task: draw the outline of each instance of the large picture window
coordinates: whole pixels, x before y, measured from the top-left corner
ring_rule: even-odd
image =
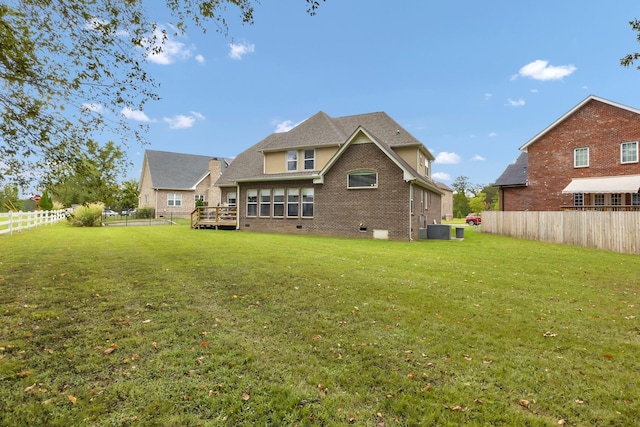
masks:
[[[257,190],[255,189],[248,189],[247,192],[247,217],[253,217],[257,216]]]
[[[176,193],[169,193],[167,196],[167,206],[171,206],[176,207],[182,206],[182,194]]]
[[[285,193],[284,189],[274,189],[273,194],[273,217],[284,217],[284,209]]]
[[[590,166],[589,165],[589,147],[582,147],[574,149],[574,168],[586,167]]]
[[[297,188],[289,188],[287,191],[287,217],[299,217],[299,198],[300,200],[299,191],[301,191]]]
[[[298,158],[298,152],[296,151],[288,151],[287,154],[287,171],[295,171],[297,170]]]
[[[634,163],[638,162],[638,141],[632,142],[626,142],[621,144],[621,163]]]
[[[302,188],[302,217],[314,217],[314,188]]]
[[[377,188],[377,181],[378,177],[376,172],[370,171],[356,171],[348,174],[348,188],[354,189],[361,188]]]
[[[260,217],[269,217],[271,213],[271,191],[268,189],[260,189]]]

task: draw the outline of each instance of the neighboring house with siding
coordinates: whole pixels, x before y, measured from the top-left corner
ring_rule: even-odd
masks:
[[[640,110],[626,106],[594,96],[591,95],[519,148],[522,152],[514,164],[509,165],[494,184],[499,187],[500,209],[507,211],[609,210],[640,210],[640,168],[639,155],[640,133]]]
[[[443,195],[441,197],[441,218],[444,219],[449,220],[453,219],[453,191],[450,187],[445,184],[441,182],[436,182],[436,185],[443,191]]]
[[[443,192],[431,177],[431,162],[435,159],[425,146],[385,113],[381,112],[334,118],[320,112],[286,132],[274,133],[238,155],[216,183],[221,190],[223,202],[230,204],[237,202],[237,228],[241,230],[403,240],[418,239],[419,229],[441,219],[441,198]]]
[[[150,207],[154,209],[156,217],[163,216],[188,217],[194,209],[197,200],[202,200],[206,205],[214,206],[220,203],[220,189],[213,185],[230,163],[230,159],[207,156],[151,150],[146,150],[144,156],[139,187],[139,207]]]

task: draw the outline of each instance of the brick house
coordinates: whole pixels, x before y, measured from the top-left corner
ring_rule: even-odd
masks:
[[[500,209],[506,211],[609,210],[640,210],[640,169],[639,154],[640,128],[640,110],[632,108],[594,96],[590,96],[519,148],[521,153],[516,162],[508,166],[494,184],[499,187]]]
[[[287,132],[275,133],[238,155],[215,184],[221,188],[222,200],[235,205],[237,199],[237,226],[239,230],[402,240],[418,239],[420,228],[441,219],[441,196],[443,192],[431,178],[431,162],[435,159],[424,145],[383,112],[334,118],[319,112]]]
[[[153,207],[156,216],[188,217],[194,209],[197,200],[201,200],[207,205],[213,206],[220,203],[220,189],[213,185],[230,163],[230,159],[207,156],[177,153],[151,150],[145,150],[139,187],[139,207]]]

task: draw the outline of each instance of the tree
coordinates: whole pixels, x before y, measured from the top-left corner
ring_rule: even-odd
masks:
[[[162,52],[168,33],[145,15],[145,7],[158,8],[157,0],[103,0],[99,1],[81,0],[54,1],[46,0],[14,0],[0,4],[0,104],[0,180],[8,179],[24,187],[36,178],[46,183],[54,179],[60,164],[71,165],[87,148],[87,142],[107,129],[127,140],[143,142],[145,126],[131,127],[120,112],[124,109],[142,110],[147,102],[157,100],[156,83],[144,69],[145,59],[149,54]],[[244,24],[253,24],[254,0],[165,0],[164,5],[178,21],[174,23],[176,33],[184,33],[191,22],[204,31],[211,22],[217,32],[227,35],[228,25],[223,14],[232,7]],[[314,15],[319,7],[319,1],[306,0],[308,14]]]
[[[634,64],[636,60],[640,59],[640,52],[636,52],[634,53],[628,54],[620,60],[622,66],[628,67]],[[635,20],[629,21],[629,23],[633,30],[638,33],[637,35],[637,39],[640,43],[640,20],[636,19]],[[640,69],[640,65],[636,68]]]
[[[138,205],[138,200],[139,194],[138,187],[139,189],[139,184],[138,180],[134,179],[130,179],[122,183],[120,187],[119,200],[120,206],[122,210],[126,210],[134,208]]]
[[[452,184],[454,190],[453,199],[453,213],[455,218],[461,218],[465,216],[471,212],[471,208],[469,204],[469,200],[467,194],[468,190],[471,188],[471,184],[469,182],[469,178],[465,176],[458,176]]]
[[[23,203],[19,199],[19,190],[17,186],[12,184],[6,184],[0,191],[0,212],[14,211],[23,210]]]
[[[81,204],[101,202],[109,206],[114,205],[117,201],[119,193],[119,178],[124,175],[129,163],[126,159],[125,154],[113,141],[101,146],[95,141],[91,140],[86,143],[86,151],[82,153],[72,162],[63,164],[55,174],[56,178],[46,186],[59,202],[66,206],[70,206],[74,204]]]

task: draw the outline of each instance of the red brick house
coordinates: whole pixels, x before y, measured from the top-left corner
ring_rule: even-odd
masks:
[[[238,155],[215,184],[221,188],[222,200],[237,205],[237,226],[239,230],[403,240],[419,239],[419,229],[441,219],[441,196],[443,192],[431,178],[431,162],[435,159],[424,145],[383,112],[335,118],[319,112],[287,132],[275,133]]]
[[[640,210],[640,165],[639,158],[640,124],[640,110],[619,104],[594,96],[590,96],[519,148],[522,152],[514,164],[509,165],[495,183],[499,188],[501,210],[510,211],[604,210]]]

